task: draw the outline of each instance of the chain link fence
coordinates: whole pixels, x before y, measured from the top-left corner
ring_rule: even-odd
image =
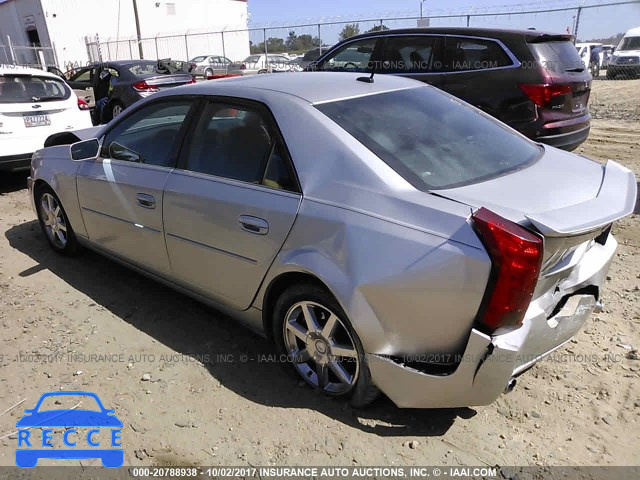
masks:
[[[54,47],[27,46],[5,45],[0,43],[0,64],[8,64],[40,68],[45,69],[51,66],[57,66],[57,59]]]

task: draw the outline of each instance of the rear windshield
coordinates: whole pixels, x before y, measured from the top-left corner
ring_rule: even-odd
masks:
[[[317,109],[329,117],[418,189],[425,190],[450,188],[478,182],[516,170],[539,158],[542,151],[541,147],[454,98],[426,86],[316,105]]]
[[[137,76],[146,76],[158,74],[157,69],[158,66],[156,62],[143,62],[135,64],[129,65],[127,67],[129,71],[133,74]]]
[[[28,103],[64,100],[70,97],[70,90],[63,81],[55,78],[31,76],[0,76],[0,103]]]
[[[199,63],[204,61],[207,58],[204,56],[199,56],[192,59],[191,62],[195,63]]]
[[[638,37],[627,37],[623,38],[618,49],[619,50],[640,50],[640,36],[636,36]]]
[[[550,72],[561,73],[576,71],[577,72],[585,70],[585,65],[574,44],[569,41],[552,41],[548,42],[534,43],[529,44],[529,47],[540,66]]]

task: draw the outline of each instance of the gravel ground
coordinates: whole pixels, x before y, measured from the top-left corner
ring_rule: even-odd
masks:
[[[400,410],[384,397],[368,409],[356,410],[339,401],[320,396],[282,372],[280,366],[267,361],[272,346],[224,316],[89,251],[77,259],[60,258],[49,249],[37,225],[27,197],[24,174],[0,178],[0,413],[24,399],[23,403],[0,416],[0,465],[13,465],[16,440],[11,434],[24,408],[31,408],[43,392],[62,389],[94,391],[122,421],[126,465],[405,465],[409,464],[478,465],[640,465],[640,363],[637,350],[640,346],[640,218],[636,214],[614,227],[620,248],[603,293],[606,309],[591,319],[578,336],[551,360],[541,362],[519,379],[517,390],[486,407],[439,410]],[[590,138],[577,152],[598,160],[615,159],[640,174],[638,115],[640,107],[640,81],[604,81],[594,82],[591,103],[595,118]]]

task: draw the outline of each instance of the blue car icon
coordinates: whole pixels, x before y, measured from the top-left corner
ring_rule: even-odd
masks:
[[[114,410],[105,408],[97,395],[91,392],[75,391],[58,391],[43,394],[33,409],[25,409],[25,415],[15,424],[19,428],[18,435],[18,445],[15,462],[17,466],[25,468],[35,467],[39,458],[64,459],[81,459],[100,458],[104,467],[115,468],[122,466],[124,462],[124,452],[121,446],[119,442],[122,423],[114,414]],[[73,397],[89,397],[94,399],[100,410],[70,409],[54,409],[40,410],[43,403],[47,398],[60,396]],[[61,427],[65,428],[63,436],[64,445],[68,447],[75,447],[80,440],[77,435],[72,436],[77,433],[74,427],[91,427],[86,436],[87,448],[53,448],[51,441],[52,432],[48,427]],[[100,433],[101,429],[111,429],[110,448],[100,448],[100,442],[95,441],[95,435]],[[25,448],[38,443],[30,438],[31,432],[29,428],[42,428],[42,448]]]

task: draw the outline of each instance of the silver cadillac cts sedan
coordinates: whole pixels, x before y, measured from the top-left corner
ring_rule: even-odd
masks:
[[[361,77],[357,74],[319,72],[306,75],[287,74],[246,77],[179,87],[148,97],[105,126],[49,137],[46,148],[34,153],[29,187],[33,204],[49,244],[59,253],[72,255],[82,246],[98,251],[229,314],[272,339],[282,359],[311,386],[331,395],[347,396],[355,407],[368,404],[381,390],[400,407],[449,407],[487,404],[514,387],[516,377],[571,339],[601,302],[601,290],[618,243],[611,234],[611,224],[634,210],[637,182],[632,172],[611,160],[605,165],[532,141],[467,104],[423,83],[394,76]]]

